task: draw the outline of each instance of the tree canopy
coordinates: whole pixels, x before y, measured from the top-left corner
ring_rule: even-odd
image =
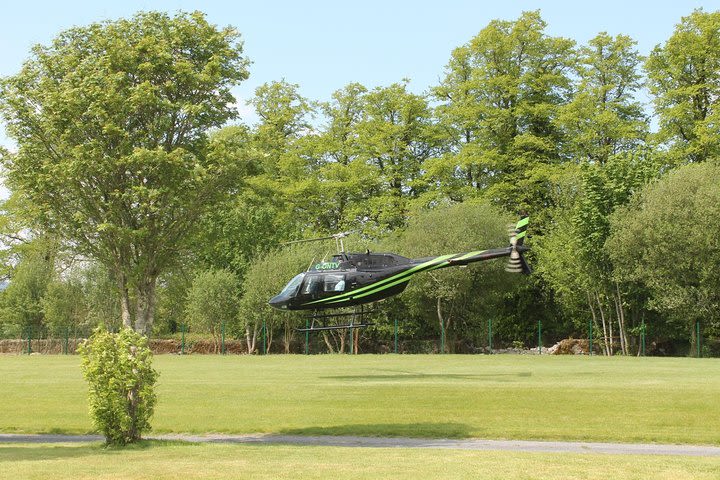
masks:
[[[198,218],[234,182],[238,159],[230,159],[209,139],[209,128],[219,127],[236,116],[230,88],[247,77],[247,61],[243,56],[239,34],[231,28],[220,29],[208,23],[202,13],[170,15],[149,11],[127,19],[102,22],[61,32],[49,46],[36,46],[19,74],[1,81],[0,108],[8,124],[8,132],[18,143],[18,153],[6,156],[4,164],[10,186],[25,195],[40,211],[44,226],[72,242],[75,249],[105,264],[114,277],[122,296],[123,324],[132,325],[131,300],[135,302],[134,327],[144,334],[153,322],[155,284],[158,275],[169,267]]]

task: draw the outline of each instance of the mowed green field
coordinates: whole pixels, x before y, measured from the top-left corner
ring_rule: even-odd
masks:
[[[265,432],[303,434],[563,440],[720,444],[720,360],[681,358],[618,358],[557,356],[363,355],[271,356],[167,356],[156,356],[155,364],[160,373],[157,410],[152,423],[156,433],[176,432],[199,433],[248,433]],[[0,433],[85,433],[93,430],[87,411],[86,386],[80,372],[78,356],[0,356]]]
[[[131,479],[135,480],[244,478],[261,479],[376,479],[380,478],[403,479],[501,479],[505,480],[539,478],[547,480],[589,479],[716,480],[720,474],[720,463],[717,458],[708,458],[646,455],[638,456],[591,454],[553,454],[425,449],[384,448],[305,447],[276,445],[185,444],[161,442],[152,442],[121,450],[104,449],[97,445],[62,444],[58,445],[0,444],[0,477],[18,479],[52,479],[60,480]]]

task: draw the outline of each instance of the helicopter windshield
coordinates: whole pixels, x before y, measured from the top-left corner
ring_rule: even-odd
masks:
[[[278,296],[293,296],[296,292],[302,282],[305,275],[304,273],[300,273],[293,278],[283,289]]]

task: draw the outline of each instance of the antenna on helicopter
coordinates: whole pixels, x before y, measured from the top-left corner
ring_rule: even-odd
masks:
[[[348,236],[353,232],[350,231],[346,232],[340,232],[329,236],[307,239],[298,240],[285,242],[280,245],[287,245],[320,241],[324,240],[335,239],[336,247],[339,253],[343,253],[345,251],[344,247],[343,238]]]

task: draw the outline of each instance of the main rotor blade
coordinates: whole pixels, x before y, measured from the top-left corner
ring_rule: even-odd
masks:
[[[347,232],[341,232],[331,235],[327,236],[308,239],[304,239],[286,242],[279,244],[282,245],[288,245],[302,243],[306,243],[310,242],[327,240],[331,239],[335,239],[337,240],[346,237],[353,232],[349,231]]]
[[[323,237],[308,239],[304,239],[286,242],[281,243],[280,245],[288,245],[301,243],[305,243],[319,241],[333,239],[336,237],[334,236],[325,236],[327,237]]]

